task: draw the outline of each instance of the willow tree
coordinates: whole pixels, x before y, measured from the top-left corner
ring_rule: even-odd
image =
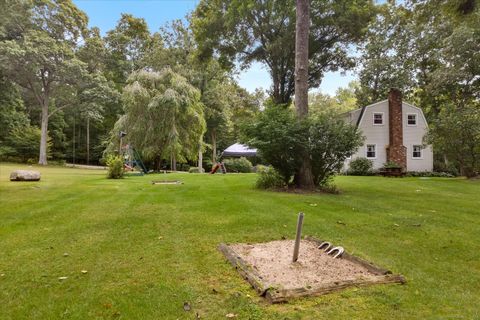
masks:
[[[126,141],[141,151],[144,156],[148,159],[154,160],[156,169],[160,169],[161,160],[170,160],[172,164],[172,169],[176,171],[176,161],[184,162],[188,159],[195,160],[198,155],[198,144],[205,131],[206,126],[204,118],[203,106],[200,100],[200,92],[183,77],[174,72],[169,67],[157,72],[143,70],[132,73],[129,77],[123,92],[124,114],[115,125],[116,130],[122,130],[128,132]]]

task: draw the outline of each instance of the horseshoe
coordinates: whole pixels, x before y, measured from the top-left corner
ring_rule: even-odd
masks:
[[[333,255],[333,258],[336,258],[342,255],[344,251],[344,248],[340,246],[336,246],[338,247],[334,247],[327,252],[327,255],[329,255],[336,251],[337,251],[337,254]]]
[[[333,246],[332,245],[330,242],[325,242],[327,241],[323,242],[318,246],[318,249],[323,249],[323,248],[326,244],[326,248],[325,246],[324,251],[326,251]]]

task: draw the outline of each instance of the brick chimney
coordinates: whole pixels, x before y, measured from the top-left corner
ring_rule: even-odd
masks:
[[[397,89],[391,88],[388,96],[389,114],[389,145],[387,148],[387,161],[392,161],[402,166],[403,170],[406,170],[406,164],[407,160],[406,155],[406,148],[403,144],[403,130],[402,107],[402,96],[401,92]]]

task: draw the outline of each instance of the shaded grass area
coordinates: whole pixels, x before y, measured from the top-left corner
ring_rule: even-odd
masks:
[[[224,319],[228,312],[242,319],[479,319],[480,283],[480,181],[438,178],[427,179],[415,178],[392,179],[377,177],[337,177],[335,181],[342,191],[340,195],[306,195],[266,192],[253,189],[255,176],[251,174],[208,175],[186,174],[151,175],[114,180],[105,180],[105,171],[88,170],[54,167],[38,168],[43,174],[40,182],[8,182],[8,174],[22,165],[0,164],[0,275],[0,319],[194,319],[197,312],[204,319]],[[350,252],[405,276],[407,285],[385,285],[366,288],[355,288],[320,297],[304,299],[281,305],[267,305],[239,276],[216,249],[220,242],[261,242],[294,236],[298,211],[306,212],[304,233],[341,244]],[[182,180],[184,185],[152,185],[151,180]],[[182,309],[186,300],[193,309],[187,312]]]

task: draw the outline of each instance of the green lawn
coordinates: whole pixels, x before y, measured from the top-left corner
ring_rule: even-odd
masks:
[[[480,180],[417,178],[392,179],[377,177],[338,177],[335,181],[343,192],[339,195],[302,195],[258,191],[253,188],[255,174],[207,175],[185,174],[152,175],[107,181],[104,171],[73,169],[55,167],[39,168],[42,173],[42,182],[19,183],[7,182],[10,171],[23,165],[0,164],[0,319],[194,319],[196,311],[204,319],[224,319],[228,312],[242,319],[480,319]],[[302,299],[279,305],[269,305],[259,298],[216,249],[220,242],[260,242],[294,236],[296,217],[299,211],[306,212],[304,233],[333,241],[344,246],[349,251],[407,277],[407,285],[385,285],[347,290],[321,297]],[[183,179],[184,185],[150,185],[151,179]],[[193,305],[190,313],[183,310],[185,300]],[[61,282],[58,277],[69,277]]]

